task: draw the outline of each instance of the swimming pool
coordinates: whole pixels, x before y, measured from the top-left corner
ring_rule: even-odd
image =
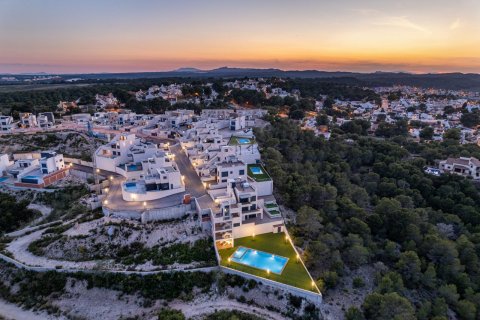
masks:
[[[231,261],[258,269],[269,271],[276,274],[280,275],[288,262],[288,258],[261,251],[243,247],[239,247],[231,256]]]
[[[3,182],[7,180],[9,178],[7,177],[0,177],[0,182]]]
[[[37,176],[30,175],[26,176],[22,177],[22,178],[27,179],[39,179],[39,177]]]
[[[238,143],[241,144],[249,144],[251,142],[250,139],[246,138],[237,138]]]
[[[127,171],[138,171],[142,170],[142,166],[141,165],[133,164],[129,164],[131,165],[127,165]]]
[[[132,192],[137,190],[137,186],[135,182],[128,182],[124,184],[125,190]]]
[[[260,167],[251,167],[250,169],[253,174],[263,174],[263,172]]]

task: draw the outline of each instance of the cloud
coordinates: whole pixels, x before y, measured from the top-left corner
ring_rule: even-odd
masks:
[[[449,27],[451,29],[449,30],[454,30],[458,29],[461,25],[460,19],[458,17],[456,20],[451,23]]]
[[[418,31],[425,34],[431,34],[431,31],[424,27],[411,21],[408,17],[404,16],[388,16],[377,20],[373,22],[374,25],[385,26],[396,27],[400,28],[413,30]]]

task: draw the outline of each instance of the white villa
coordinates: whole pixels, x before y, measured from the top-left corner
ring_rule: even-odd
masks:
[[[34,153],[18,154],[14,155],[15,162],[5,169],[16,181],[15,185],[27,187],[43,188],[67,176],[70,172],[64,162],[63,154],[58,154],[54,151],[43,151],[38,153]]]
[[[37,127],[38,125],[36,116],[30,113],[21,113],[19,114],[20,118],[20,126],[24,128],[30,128]]]
[[[185,192],[185,186],[181,175],[175,162],[174,157],[168,150],[168,144],[160,149],[157,144],[145,142],[143,142],[133,134],[123,133],[115,137],[112,141],[96,150],[95,155],[95,162],[98,169],[115,172],[126,178],[122,185],[122,198],[126,201],[148,201],[163,198],[175,194]]]
[[[480,180],[480,160],[472,157],[461,157],[459,158],[449,158],[440,162],[440,171],[447,173],[452,173],[461,175],[465,177],[470,177],[475,180]]]
[[[13,117],[0,115],[0,131],[5,132],[11,132],[14,125]]]

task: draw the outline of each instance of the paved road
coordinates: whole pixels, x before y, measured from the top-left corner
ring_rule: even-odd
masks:
[[[188,158],[183,151],[180,145],[177,144],[170,147],[171,152],[175,155],[175,161],[181,173],[185,176],[186,192],[192,195],[192,197],[198,198],[199,197],[206,194],[206,191],[199,177],[195,171]]]

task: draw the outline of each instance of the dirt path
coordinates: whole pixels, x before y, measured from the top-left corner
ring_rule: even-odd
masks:
[[[80,269],[91,269],[97,266],[97,262],[80,262],[62,261],[54,260],[34,255],[28,251],[28,245],[35,240],[41,237],[44,230],[40,230],[24,236],[17,238],[8,245],[7,250],[14,255],[15,259],[27,265],[34,266],[39,266],[53,268],[57,266],[57,265],[61,265],[65,268]]]
[[[29,310],[25,310],[14,304],[5,301],[0,299],[0,315],[6,319],[11,320],[62,320],[66,318],[62,317],[59,317],[47,314],[43,312],[34,312]]]
[[[186,318],[195,318],[204,315],[210,314],[216,311],[223,310],[236,310],[256,315],[268,320],[286,320],[289,319],[275,312],[253,306],[249,306],[235,301],[224,298],[219,298],[217,299],[209,300],[200,302],[196,300],[193,304],[189,304],[180,301],[171,303],[170,307],[181,310],[184,314]]]

